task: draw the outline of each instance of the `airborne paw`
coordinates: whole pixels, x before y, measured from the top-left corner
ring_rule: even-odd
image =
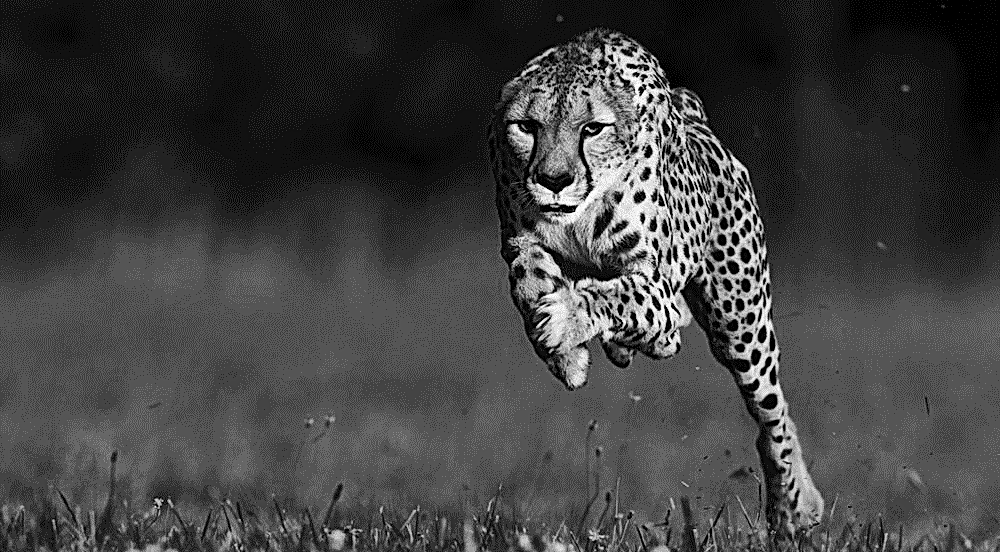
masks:
[[[681,341],[680,332],[676,329],[662,333],[654,340],[642,348],[642,352],[651,358],[658,360],[666,359],[675,355],[680,351]]]
[[[546,359],[546,363],[551,373],[570,390],[575,390],[585,385],[587,381],[587,374],[590,364],[590,354],[585,345],[581,345],[564,352],[560,352],[552,355]]]
[[[692,315],[685,300],[677,295],[664,311],[668,318],[667,329],[659,334],[655,339],[642,348],[642,352],[652,358],[660,360],[675,356],[681,348],[681,338],[680,329],[690,324],[692,320]]]
[[[611,342],[602,342],[602,346],[609,361],[616,366],[623,369],[628,367],[633,359],[636,352],[634,349]]]
[[[547,351],[554,352],[565,350],[584,344],[596,335],[597,331],[588,312],[588,306],[572,288],[567,286],[541,297],[534,308],[533,319],[537,343]]]
[[[574,389],[585,384],[590,361],[590,356],[585,343],[595,336],[597,331],[589,314],[586,302],[569,286],[565,286],[541,298],[535,306],[529,328],[529,336],[539,355],[545,360],[553,374],[569,388]]]

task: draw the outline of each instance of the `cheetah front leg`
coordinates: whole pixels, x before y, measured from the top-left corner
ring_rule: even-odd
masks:
[[[805,464],[796,427],[790,416],[778,377],[780,354],[772,323],[769,273],[763,244],[740,243],[739,232],[733,231],[727,239],[741,255],[740,263],[726,257],[724,248],[713,250],[707,275],[690,283],[683,293],[691,306],[695,318],[707,334],[713,356],[731,372],[749,412],[760,428],[756,445],[761,461],[767,492],[766,517],[772,534],[779,540],[810,529],[819,522],[824,510],[824,500],[814,484]]]
[[[509,277],[512,299],[524,321],[526,333],[536,353],[546,364],[552,374],[570,390],[576,389],[586,384],[591,355],[584,344],[595,334],[587,325],[586,307],[575,294],[569,292],[574,286],[572,281],[564,277],[560,268],[549,252],[529,238],[517,237],[506,241],[503,254],[510,267]],[[561,294],[558,308],[552,294]]]
[[[612,323],[614,330],[610,342],[605,334],[602,345],[610,361],[623,369],[629,365],[636,352],[641,352],[652,359],[661,360],[673,356],[679,352],[681,344],[680,328],[690,324],[692,317],[686,302],[680,295],[670,296],[665,287],[649,286],[657,291],[647,299],[643,293],[619,293],[620,291],[642,286],[641,282],[632,282],[627,281],[605,287],[602,293],[617,294],[618,301],[612,301],[613,304],[621,304],[621,308],[614,306],[613,313],[621,312]],[[648,322],[651,307],[654,319],[652,323]],[[656,297],[666,297],[662,300]]]
[[[534,326],[541,346],[554,351],[568,351],[583,344],[593,337],[599,337],[610,360],[618,366],[627,366],[637,350],[653,358],[662,359],[676,354],[680,346],[679,328],[689,322],[691,317],[682,297],[670,295],[664,279],[647,267],[648,272],[636,272],[609,280],[582,279],[544,296],[539,300],[535,310]],[[579,373],[585,374],[587,366],[575,367]]]
[[[545,249],[527,237],[508,239],[504,257],[509,259],[511,292],[513,300],[524,320],[527,335],[536,352],[556,377],[570,389],[577,389],[585,384],[590,365],[590,355],[585,343],[598,336],[607,355],[614,364],[625,368],[638,350],[653,358],[662,359],[676,354],[680,346],[679,328],[692,319],[683,298],[670,295],[665,281],[650,264],[618,278],[602,281],[585,278],[575,282],[564,277],[559,266]]]

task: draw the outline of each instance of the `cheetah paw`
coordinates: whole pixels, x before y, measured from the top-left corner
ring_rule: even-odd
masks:
[[[634,349],[611,342],[602,342],[603,349],[609,361],[616,366],[623,369],[628,367],[631,363],[636,353]]]
[[[569,285],[542,297],[536,304],[529,331],[529,336],[539,354],[546,362],[551,372],[570,389],[577,389],[585,384],[590,363],[590,355],[585,344],[598,333],[587,311],[587,305]]]
[[[651,342],[642,348],[642,352],[651,358],[660,360],[675,356],[681,348],[681,328],[688,326],[692,322],[693,318],[689,308],[685,300],[678,296],[675,301],[667,306],[670,323],[668,330],[661,333]]]
[[[681,345],[681,339],[679,331],[676,329],[663,333],[650,343],[643,347],[642,352],[649,357],[659,361],[674,356],[679,352]]]

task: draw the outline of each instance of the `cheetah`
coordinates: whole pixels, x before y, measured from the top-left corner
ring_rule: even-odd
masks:
[[[597,337],[610,363],[626,368],[638,351],[656,360],[674,356],[680,348],[680,328],[695,320],[707,336],[713,356],[729,370],[760,433],[756,441],[767,488],[766,516],[772,536],[778,541],[809,531],[821,519],[825,504],[806,467],[799,439],[778,379],[780,355],[772,320],[771,289],[763,225],[747,170],[710,130],[702,103],[695,92],[669,84],[657,59],[639,43],[619,32],[597,27],[534,57],[502,88],[489,129],[489,154],[496,185],[496,202],[501,228],[501,256],[508,265],[511,296],[523,319],[528,339],[551,373],[571,391],[585,385],[591,358],[586,343]]]

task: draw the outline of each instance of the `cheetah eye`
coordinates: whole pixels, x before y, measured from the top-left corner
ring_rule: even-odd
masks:
[[[581,131],[582,137],[590,137],[598,135],[605,128],[614,125],[611,123],[592,122],[584,125]]]
[[[535,134],[539,126],[538,122],[531,120],[518,120],[514,121],[508,121],[508,126],[513,126],[520,132],[526,134]]]

